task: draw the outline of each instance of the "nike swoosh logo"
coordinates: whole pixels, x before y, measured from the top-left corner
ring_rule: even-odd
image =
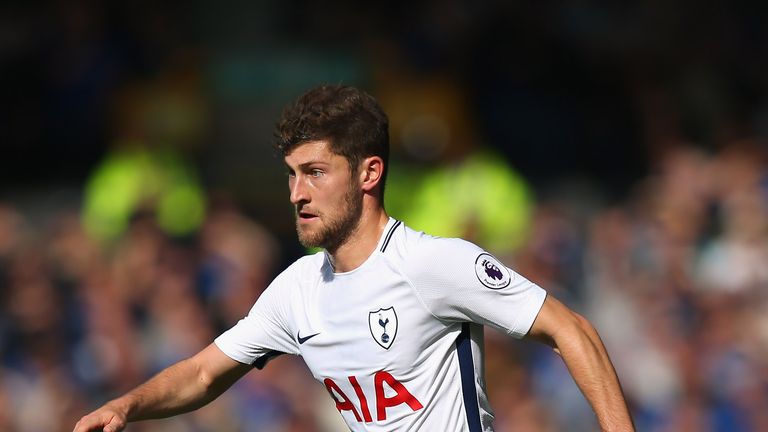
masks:
[[[300,332],[297,332],[297,337],[299,344],[303,344],[310,339],[320,334],[321,333],[316,333],[302,338],[300,335]]]

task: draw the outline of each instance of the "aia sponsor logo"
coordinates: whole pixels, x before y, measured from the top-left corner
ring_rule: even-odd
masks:
[[[387,410],[404,404],[414,412],[423,408],[421,402],[407,390],[405,386],[388,372],[384,371],[379,371],[374,374],[373,379],[375,397],[373,409],[376,415],[376,422],[387,421]],[[349,376],[347,379],[355,392],[356,400],[347,395],[333,379],[327,377],[323,381],[328,392],[335,402],[337,410],[342,414],[346,411],[351,411],[356,421],[368,423],[373,421],[372,411],[367,398],[356,376]]]

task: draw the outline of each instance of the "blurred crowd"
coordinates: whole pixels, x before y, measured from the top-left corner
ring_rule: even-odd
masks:
[[[640,431],[768,431],[768,233],[768,173],[765,155],[754,143],[742,142],[713,155],[685,145],[668,151],[652,174],[638,183],[630,199],[608,205],[583,205],[591,200],[585,194],[555,193],[534,203],[532,223],[520,248],[503,255],[508,264],[590,318],[601,333],[615,363]],[[264,227],[229,203],[211,204],[203,224],[195,234],[178,238],[161,231],[152,212],[137,210],[125,232],[112,242],[96,241],[88,235],[77,211],[54,214],[41,226],[8,202],[0,210],[0,430],[11,432],[67,431],[82,414],[133,387],[165,367],[198,351],[245,314],[280,266],[280,243]],[[194,413],[172,419],[131,425],[132,431],[330,431],[343,429],[324,389],[315,382],[299,359],[284,355],[262,371],[250,373],[216,402]],[[498,431],[595,430],[594,418],[560,361],[548,348],[532,343],[514,341],[488,331],[487,379]]]
[[[86,411],[127,390],[167,366],[191,355],[210,343],[218,333],[244,315],[271,278],[279,252],[276,241],[263,228],[231,208],[223,207],[212,211],[194,239],[173,239],[159,229],[152,215],[136,213],[127,231],[108,248],[87,236],[77,214],[57,214],[47,226],[31,226],[15,208],[5,204],[0,211],[0,238],[2,311],[0,321],[2,365],[0,381],[0,431],[67,431]],[[130,430],[206,431],[247,430],[317,430],[290,426],[306,422],[312,408],[307,374],[290,361],[279,362],[264,373],[251,374],[217,403],[185,418],[134,427]]]
[[[594,322],[613,357],[639,431],[768,431],[768,304],[768,170],[765,151],[751,142],[739,142],[713,155],[685,145],[668,151],[653,174],[638,183],[634,194],[624,202],[584,212],[570,203],[581,197],[559,197],[550,203],[539,203],[528,242],[516,258],[516,268],[574,306]],[[546,356],[534,358],[522,368],[531,374],[529,405],[537,406],[538,419],[529,424],[540,425],[550,421],[552,428],[530,427],[521,430],[592,430],[589,411],[579,404],[577,393],[564,384],[569,379],[559,363]],[[505,415],[518,411],[502,409],[499,422],[505,423]],[[509,431],[519,419],[512,416]]]
[[[592,320],[605,339],[640,431],[768,431],[768,252],[768,54],[767,6],[746,2],[582,2],[437,1],[373,3],[346,1],[105,2],[78,0],[0,5],[0,144],[0,432],[67,432],[84,413],[137,385],[161,369],[198,351],[244,315],[271,279],[302,252],[295,240],[285,187],[267,141],[280,107],[308,88],[321,82],[359,85],[378,97],[390,118],[393,159],[387,205],[393,216],[433,233],[441,231],[473,240]],[[190,415],[129,426],[128,431],[222,431],[329,432],[345,429],[329,397],[298,358],[282,355],[262,371],[250,373],[214,403]],[[546,346],[510,340],[487,330],[486,373],[498,431],[596,431],[593,415],[559,359]],[[59,195],[60,186],[76,192]]]

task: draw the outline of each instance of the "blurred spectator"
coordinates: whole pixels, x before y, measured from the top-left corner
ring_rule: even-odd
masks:
[[[499,153],[481,144],[464,94],[456,81],[442,76],[421,76],[415,71],[396,63],[396,59],[387,57],[379,61],[385,73],[378,73],[382,104],[389,114],[392,139],[396,162],[392,164],[393,174],[388,177],[386,203],[388,211],[415,229],[444,237],[460,237],[479,244],[503,258],[518,248],[525,241],[531,220],[533,195],[529,184]]]

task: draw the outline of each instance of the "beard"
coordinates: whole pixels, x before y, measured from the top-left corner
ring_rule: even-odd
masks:
[[[323,248],[330,252],[335,251],[349,239],[357,230],[362,213],[363,207],[363,197],[351,186],[344,196],[344,201],[345,205],[340,209],[341,213],[337,215],[333,216],[323,213],[318,215],[321,219],[322,223],[318,230],[314,231],[303,231],[299,225],[298,220],[298,210],[297,213],[297,231],[299,242],[306,248],[318,247]]]

